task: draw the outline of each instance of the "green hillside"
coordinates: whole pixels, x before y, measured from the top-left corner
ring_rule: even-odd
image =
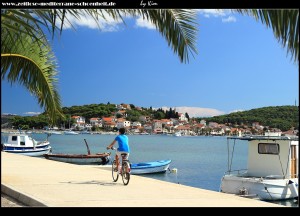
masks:
[[[234,127],[246,125],[246,126],[251,127],[253,122],[257,122],[263,126],[268,126],[271,128],[277,128],[282,131],[286,131],[292,128],[299,130],[299,106],[274,106],[272,107],[266,107],[254,109],[247,111],[238,112],[212,117],[192,118],[198,122],[199,122],[203,119],[209,122],[215,122],[225,124]],[[111,104],[92,104],[79,106],[63,107],[63,111],[66,116],[65,120],[60,120],[56,125],[69,125],[71,119],[70,117],[74,115],[83,116],[88,120],[92,117],[102,117],[114,115],[117,110],[115,104]],[[2,116],[1,121],[2,127],[8,127],[12,125],[16,128],[23,127],[23,129],[30,128],[43,128],[44,126],[48,126],[47,116],[43,114],[36,116],[29,116],[25,117],[17,116]],[[153,110],[152,107],[148,108],[138,108],[131,104],[130,105],[131,109],[127,111],[126,119],[129,121],[138,121],[140,116],[143,115],[149,116],[153,119],[174,118],[178,118],[178,113],[172,109],[165,111],[161,109]],[[189,119],[187,112],[186,115]],[[117,117],[120,117],[117,113]]]
[[[208,118],[200,118],[210,122],[212,121],[219,123],[234,125],[252,125],[253,122],[258,122],[264,126],[268,126],[271,128],[277,128],[283,130],[281,131],[286,131],[294,127],[294,129],[299,129],[299,106],[269,106],[271,107],[266,107],[254,109],[248,111],[244,111],[232,113],[226,115],[222,115]]]

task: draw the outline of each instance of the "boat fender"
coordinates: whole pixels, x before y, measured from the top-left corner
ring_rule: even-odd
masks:
[[[289,180],[288,183],[289,188],[293,197],[294,199],[294,197],[298,197],[298,190],[296,184],[296,183],[291,180]]]
[[[239,195],[248,195],[249,194],[247,189],[243,187],[244,188],[239,189]]]
[[[177,168],[174,168],[170,171],[173,173],[177,173]]]

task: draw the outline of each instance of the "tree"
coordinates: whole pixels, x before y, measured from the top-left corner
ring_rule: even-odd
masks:
[[[186,111],[185,116],[188,120],[189,122],[190,120],[190,118],[187,112]]]
[[[28,35],[22,25],[19,24],[6,17],[2,17],[2,10],[1,13],[1,80],[7,79],[11,84],[17,82],[27,88],[29,92],[38,98],[38,102],[41,107],[45,107],[47,113],[52,121],[62,116],[60,96],[57,90],[56,84],[57,80],[55,76],[57,75],[56,64],[55,58],[47,41],[46,38],[42,37],[37,39]],[[13,30],[6,27],[10,25]],[[15,31],[19,31],[16,35]]]

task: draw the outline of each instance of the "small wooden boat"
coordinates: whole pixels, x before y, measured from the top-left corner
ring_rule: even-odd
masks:
[[[104,165],[108,163],[110,159],[110,153],[106,153],[88,154],[55,154],[49,153],[51,154],[44,154],[44,157],[47,159],[63,162],[76,164],[80,164],[85,165],[83,164],[90,165],[94,164],[99,165]]]
[[[131,166],[131,174],[145,174],[158,173],[162,173],[167,171],[171,162],[171,160],[160,160],[156,161],[148,162],[136,163],[132,163]]]
[[[87,148],[88,154],[52,154],[52,153],[42,155],[47,159],[54,160],[62,162],[77,164],[88,165],[96,164],[99,165],[103,165],[107,164],[110,160],[110,154],[112,153],[101,153],[91,154],[90,151],[89,147],[86,141],[86,139],[84,139],[85,143]]]

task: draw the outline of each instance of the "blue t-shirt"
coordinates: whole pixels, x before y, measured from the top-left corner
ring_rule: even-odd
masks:
[[[126,152],[130,153],[130,150],[128,142],[128,137],[126,135],[122,134],[118,135],[115,139],[118,143],[119,146],[117,150],[119,151]]]

